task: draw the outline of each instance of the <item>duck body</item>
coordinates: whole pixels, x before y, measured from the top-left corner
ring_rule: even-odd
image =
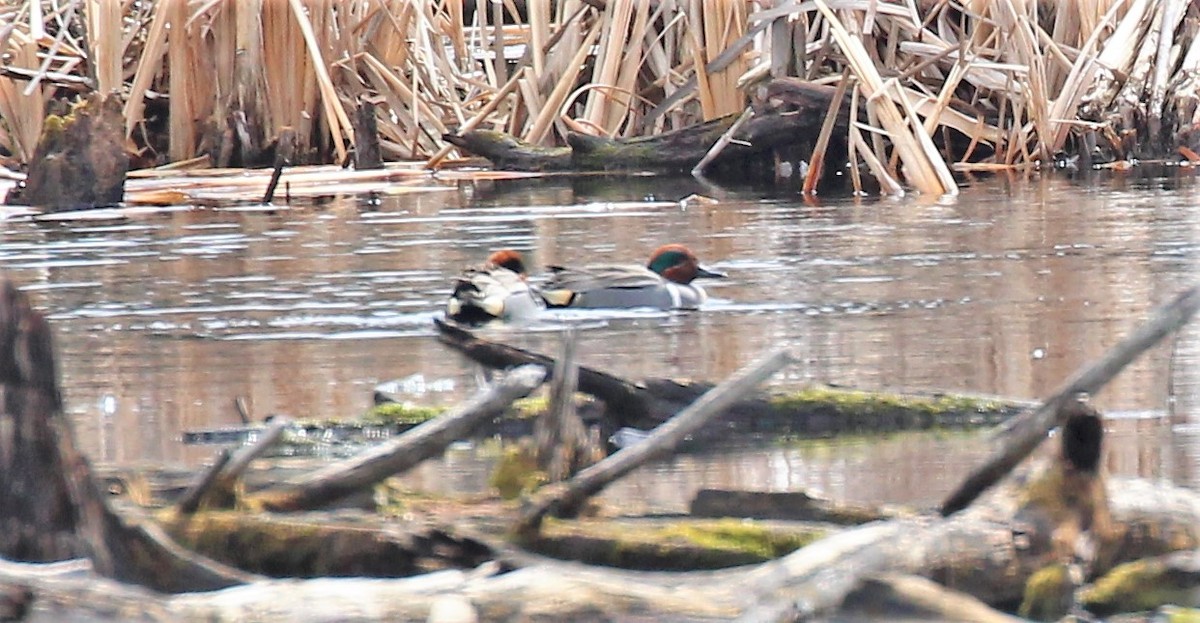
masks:
[[[466,268],[456,280],[445,310],[447,318],[459,323],[476,325],[497,319],[507,321],[525,321],[533,319],[545,305],[529,286],[523,261],[519,253],[511,250],[502,250],[493,253],[485,263],[479,266]]]
[[[692,281],[700,277],[715,278],[725,276],[700,266],[694,254],[681,245],[674,244],[661,247],[654,252],[647,266],[606,265],[578,268],[550,266],[551,276],[538,292],[549,307],[589,308],[617,308],[696,309],[707,300],[707,293]]]

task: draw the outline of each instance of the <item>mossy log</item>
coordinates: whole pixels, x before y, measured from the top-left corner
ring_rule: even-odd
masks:
[[[407,522],[402,526],[356,521],[325,514],[300,514],[284,516],[223,511],[210,511],[191,515],[168,513],[157,516],[165,530],[179,543],[201,554],[248,572],[274,577],[406,577],[448,569],[471,569],[497,556],[486,544],[468,537],[459,536],[444,528]]]
[[[1090,612],[1100,616],[1108,616],[1118,613],[1154,610],[1167,605],[1196,608],[1200,606],[1200,549],[1134,561],[1119,566],[1080,591],[1079,596],[1080,604]]]
[[[129,167],[129,157],[125,150],[124,117],[120,98],[93,93],[73,108],[68,116],[49,116],[45,121],[42,135],[39,140],[25,181],[12,189],[6,199],[6,204],[34,206],[52,212],[116,205],[123,200],[126,175]]]
[[[543,525],[539,534],[521,540],[521,546],[530,551],[555,558],[624,569],[659,571],[687,571],[724,568],[762,563],[779,558],[829,535],[829,528],[794,522],[746,522],[738,519],[702,520],[673,518],[669,519],[585,519],[571,522],[551,521]]]
[[[491,130],[474,130],[442,136],[444,140],[471,153],[489,159],[496,168],[509,170],[594,172],[613,171],[648,171],[672,173],[690,173],[741,115],[733,114],[699,124],[656,135],[624,139],[613,139],[569,132],[566,147],[545,147],[529,144],[505,133]],[[833,100],[834,88],[793,79],[781,79],[772,82],[767,89],[768,96],[762,107],[733,133],[732,140],[705,168],[719,173],[723,170],[741,172],[765,165],[769,172],[776,150],[815,142],[828,109]],[[844,131],[835,134],[842,137],[849,118],[848,102],[836,119]]]
[[[941,394],[901,394],[890,392],[873,392],[824,386],[815,386],[770,396],[754,395],[745,397],[728,407],[721,415],[718,423],[695,432],[691,439],[701,443],[727,437],[732,434],[758,434],[823,436],[845,433],[870,433],[943,427],[966,427],[998,424],[1028,407],[1029,403],[982,397]],[[627,427],[645,430],[655,428],[714,387],[709,382],[682,382],[670,379],[646,379],[634,382],[600,370],[580,365],[577,389],[602,401],[605,407],[600,425],[605,437],[620,428]],[[457,325],[435,320],[441,342],[482,365],[499,369],[530,363],[552,368],[556,361],[547,355],[484,339]]]

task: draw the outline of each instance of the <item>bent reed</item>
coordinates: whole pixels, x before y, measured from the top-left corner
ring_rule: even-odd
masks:
[[[845,97],[858,113],[842,140],[857,184],[860,160],[886,190],[906,185],[925,192],[954,192],[952,169],[984,170],[1044,165],[1080,157],[1084,164],[1179,154],[1198,161],[1200,10],[1195,4],[1166,0],[757,0],[344,0],[135,1],[131,2],[4,0],[0,4],[0,155],[11,168],[27,165],[47,114],[82,92],[118,93],[123,102],[128,146],[135,166],[254,166],[269,163],[274,141],[283,128],[293,128],[303,163],[343,162],[354,143],[353,111],[361,101],[378,102],[378,130],[385,159],[439,162],[454,151],[441,135],[476,128],[504,131],[536,145],[562,145],[569,131],[625,138],[677,129],[760,105],[769,79],[787,76],[828,84],[846,83]]]

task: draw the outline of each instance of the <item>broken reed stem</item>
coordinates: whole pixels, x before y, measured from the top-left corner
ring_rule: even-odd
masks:
[[[845,68],[829,107],[827,111],[810,159],[810,167],[803,184],[802,193],[807,194],[813,194],[822,175],[825,163],[824,157],[837,119],[841,110],[841,105],[848,86],[851,82],[850,69]]]
[[[690,172],[693,177],[702,178],[704,171],[721,153],[732,141],[734,136],[740,129],[754,114],[752,107],[747,107],[728,129],[719,137],[712,147]]]

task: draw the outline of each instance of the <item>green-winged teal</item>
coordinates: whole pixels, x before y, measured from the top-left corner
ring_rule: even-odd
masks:
[[[539,292],[549,307],[596,308],[627,308],[648,307],[662,309],[695,309],[705,302],[707,295],[701,287],[692,283],[696,278],[724,278],[724,274],[704,268],[693,253],[682,244],[667,244],[655,250],[646,266],[599,266],[580,268],[549,266],[552,273]]]
[[[502,249],[491,254],[482,266],[466,268],[458,278],[446,307],[446,316],[453,321],[468,324],[479,324],[495,319],[522,321],[532,319],[542,306],[542,302],[530,288],[526,280],[526,269],[521,253],[510,249]]]

